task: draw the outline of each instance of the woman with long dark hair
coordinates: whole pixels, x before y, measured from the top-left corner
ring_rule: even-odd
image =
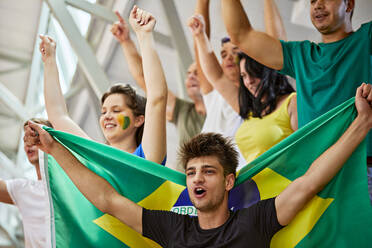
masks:
[[[240,79],[239,86],[232,84],[230,80],[219,65],[208,38],[205,33],[205,24],[202,16],[195,15],[190,19],[189,23],[197,48],[201,67],[207,79],[232,108],[244,121],[235,133],[235,140],[246,162],[249,162],[292,133],[297,127],[297,108],[296,95],[287,78],[276,71],[258,63],[244,54],[238,54],[238,61],[234,63],[239,63],[240,75]],[[265,23],[268,34],[285,39],[285,33],[283,25],[275,26],[277,24],[282,22],[274,1],[265,0]]]
[[[240,77],[240,86],[237,92],[238,96],[237,101],[237,106],[233,107],[235,111],[239,110],[239,115],[245,120],[235,134],[235,139],[237,144],[247,162],[251,161],[280,141],[290,135],[293,131],[297,130],[297,107],[296,94],[285,76],[257,62],[243,53],[239,53]]]

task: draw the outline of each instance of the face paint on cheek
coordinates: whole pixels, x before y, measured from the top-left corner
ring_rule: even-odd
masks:
[[[127,129],[129,127],[130,123],[130,118],[127,116],[122,115],[118,115],[118,121],[123,130]]]

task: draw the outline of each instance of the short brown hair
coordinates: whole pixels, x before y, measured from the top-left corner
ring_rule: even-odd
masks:
[[[236,169],[238,165],[238,153],[235,148],[231,140],[222,136],[221,134],[213,133],[203,133],[196,136],[189,141],[183,144],[180,149],[178,153],[178,157],[185,170],[188,162],[192,159],[205,156],[215,156],[223,167],[225,176],[231,173],[236,174]]]
[[[40,124],[53,128],[52,124],[46,119],[42,118],[32,118],[30,119],[25,122],[24,121],[23,127],[24,127],[28,126],[28,121],[30,121],[34,122],[38,124]]]
[[[115,84],[106,92],[105,92],[101,98],[101,106],[107,98],[107,97],[113,94],[121,94],[125,95],[125,102],[128,107],[132,110],[133,114],[137,117],[142,115],[145,116],[146,99],[145,97],[138,95],[134,89],[128,84],[124,85],[125,84]],[[143,125],[138,128],[136,132],[136,141],[138,147],[141,143],[143,134],[144,124],[143,122]]]

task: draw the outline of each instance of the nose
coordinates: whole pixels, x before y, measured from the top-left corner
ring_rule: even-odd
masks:
[[[231,61],[235,60],[234,59],[234,55],[230,53],[227,55],[227,59]]]
[[[196,74],[194,73],[189,73],[188,76],[189,79],[195,79],[196,78]]]
[[[193,179],[193,183],[195,184],[199,184],[204,182],[204,178],[202,173],[200,172],[196,172],[196,173]]]
[[[111,111],[107,111],[104,116],[104,120],[112,120],[113,118],[112,112]]]
[[[317,9],[322,9],[324,6],[324,0],[317,0],[315,3],[315,4],[314,8]]]

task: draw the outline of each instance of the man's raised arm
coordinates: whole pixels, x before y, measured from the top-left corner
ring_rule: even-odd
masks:
[[[53,156],[75,185],[84,196],[95,206],[101,211],[109,214],[115,217],[138,232],[142,234],[142,207],[141,207],[118,193],[107,181],[87,168],[82,164],[62,145],[53,139],[48,132],[47,132],[38,125],[30,121],[26,129],[24,140],[26,144],[35,145],[44,152]]]
[[[222,0],[222,13],[225,25],[232,42],[240,48],[246,54],[262,64],[276,70],[281,70],[283,67],[283,58],[282,47],[279,39],[274,38],[264,32],[260,32],[253,29],[245,12],[241,4],[240,0]]]
[[[281,225],[287,225],[308,202],[329,183],[332,179],[339,171],[354,151],[364,139],[372,126],[372,109],[370,105],[372,101],[372,88],[370,84],[362,84],[357,90],[355,99],[355,103],[358,115],[346,131],[336,143],[328,149],[317,159],[313,163],[305,174],[294,181],[276,198],[275,203],[278,220]]]

